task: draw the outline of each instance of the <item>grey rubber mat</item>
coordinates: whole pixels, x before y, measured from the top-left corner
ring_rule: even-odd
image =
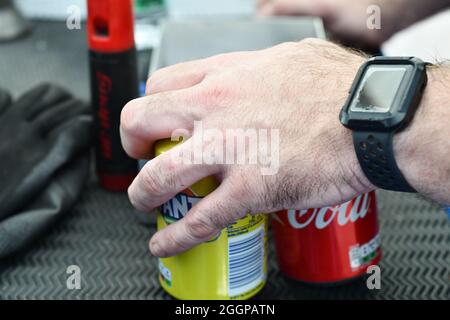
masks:
[[[158,285],[157,260],[148,253],[147,242],[154,229],[138,222],[125,194],[112,194],[99,189],[95,182],[91,180],[74,210],[45,237],[28,250],[15,257],[0,262],[0,299],[165,299],[170,298]],[[362,280],[337,288],[320,288],[301,285],[286,279],[279,273],[274,257],[274,249],[271,241],[269,256],[269,276],[267,285],[256,298],[298,299],[450,299],[450,225],[442,209],[416,196],[394,193],[378,192],[383,254],[381,290],[369,291]],[[86,48],[83,31],[67,31],[62,24],[38,23],[32,36],[16,43],[0,44],[0,86],[5,86],[17,94],[37,83],[45,80],[56,82],[73,89],[74,94],[88,98]],[[65,270],[73,264],[81,268],[81,290],[68,290],[66,284],[68,276]],[[36,51],[37,41],[47,42],[45,52]]]

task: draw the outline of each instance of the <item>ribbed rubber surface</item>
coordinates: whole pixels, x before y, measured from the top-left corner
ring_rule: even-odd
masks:
[[[147,241],[154,230],[138,222],[125,194],[112,194],[98,189],[95,184],[91,183],[75,210],[50,234],[29,251],[18,257],[1,262],[0,273],[0,298],[5,299],[161,299],[169,298],[158,285],[157,261],[148,254]],[[450,229],[445,214],[437,207],[416,197],[391,193],[379,192],[379,205],[384,256],[382,266],[382,288],[378,291],[371,291],[366,288],[364,280],[337,288],[316,288],[295,283],[283,277],[278,270],[274,257],[273,245],[270,246],[269,262],[269,281],[258,298],[312,299],[316,298],[335,299],[450,299],[450,253]],[[76,264],[81,268],[82,289],[71,291],[66,288],[66,267]]]
[[[158,285],[157,260],[150,256],[147,249],[147,241],[154,230],[138,222],[125,194],[113,194],[100,190],[95,183],[91,182],[74,210],[46,237],[29,250],[16,257],[0,262],[0,299],[165,299],[170,298]],[[257,298],[315,299],[450,299],[450,225],[442,209],[416,196],[392,193],[379,192],[379,206],[383,252],[382,273],[382,288],[378,291],[371,291],[366,288],[364,281],[359,281],[337,288],[316,288],[298,284],[284,278],[278,270],[274,257],[273,245],[270,246],[268,283]],[[81,31],[68,31],[61,25],[39,23],[32,37],[12,45],[0,45],[0,86],[5,84],[16,93],[42,80],[53,80],[68,86],[73,80],[73,91],[83,97],[88,96],[86,83],[79,83],[75,81],[87,81],[87,71],[84,36]],[[68,290],[66,286],[67,275],[66,270],[69,265],[78,265],[81,269],[81,290]],[[33,52],[37,39],[45,39],[49,53]],[[31,59],[23,65],[18,65],[22,59]],[[15,74],[26,71],[28,76]]]

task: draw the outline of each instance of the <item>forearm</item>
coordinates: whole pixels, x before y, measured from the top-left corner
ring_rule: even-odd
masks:
[[[438,202],[450,204],[450,67],[431,67],[428,72],[428,85],[420,106],[410,126],[395,136],[394,147],[398,165],[408,182],[420,193]]]

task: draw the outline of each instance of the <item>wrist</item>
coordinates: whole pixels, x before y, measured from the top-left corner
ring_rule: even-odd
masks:
[[[448,191],[450,187],[450,145],[450,69],[445,67],[430,67],[428,71],[428,84],[420,105],[412,121],[407,128],[394,136],[394,151],[397,163],[405,178],[413,188],[423,195],[440,202],[450,202]]]
[[[377,187],[371,183],[371,182],[364,173],[360,164],[355,150],[352,130],[345,127],[340,123],[338,123],[339,130],[330,133],[338,140],[334,142],[340,147],[336,150],[342,170],[344,182],[355,192],[359,194],[366,193],[376,189]],[[353,59],[347,64],[352,66],[351,71],[346,76],[342,84],[343,93],[336,105],[336,110],[334,111],[334,118],[336,122],[339,122],[338,117],[335,117],[339,112],[346,101],[348,96],[348,88],[350,88],[357,74],[358,70],[366,60],[366,57],[355,55]]]

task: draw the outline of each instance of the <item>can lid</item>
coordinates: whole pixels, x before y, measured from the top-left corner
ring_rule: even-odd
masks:
[[[165,139],[159,140],[155,143],[154,150],[155,156],[158,156],[165,152],[166,152],[173,148],[177,145],[183,142],[183,140],[181,137],[180,141],[173,141],[170,139]]]
[[[134,47],[134,21],[132,0],[88,0],[88,17],[87,22],[89,47],[92,51],[111,53],[125,51]]]

